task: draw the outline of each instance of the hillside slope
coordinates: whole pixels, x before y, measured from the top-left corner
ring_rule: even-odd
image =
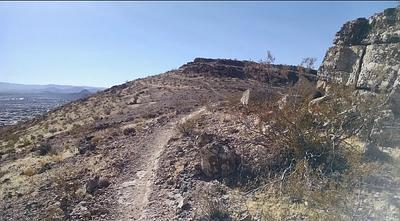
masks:
[[[273,76],[267,79],[261,74],[263,67],[256,63],[229,60],[197,59],[176,70],[155,76],[137,80],[113,87],[84,99],[64,105],[44,116],[25,123],[0,129],[1,161],[1,216],[7,220],[82,219],[108,220],[112,219],[145,218],[154,196],[152,188],[156,179],[154,174],[158,167],[158,159],[177,130],[176,123],[208,105],[215,104],[241,94],[245,89],[265,89],[265,82],[272,79],[277,91],[282,90],[286,84],[292,84],[298,80],[295,67],[274,66]],[[173,208],[168,208],[164,220],[174,217]],[[308,78],[315,76],[315,71]],[[254,67],[259,73],[255,74]]]
[[[398,55],[399,9],[389,9],[368,19],[360,19],[345,24],[338,33],[333,47],[329,49],[317,76],[316,71],[292,66],[259,64],[254,62],[220,59],[197,58],[176,70],[119,85],[59,108],[40,118],[24,123],[0,129],[1,170],[0,175],[0,217],[6,220],[287,220],[400,220],[400,151],[397,140],[397,127],[388,127],[388,123],[398,123],[398,117],[395,106],[397,101]],[[375,108],[368,106],[374,100],[379,101]],[[359,118],[362,126],[356,124]],[[379,100],[381,95],[387,99]]]

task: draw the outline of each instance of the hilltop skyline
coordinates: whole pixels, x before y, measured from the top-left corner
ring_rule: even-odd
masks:
[[[103,87],[109,87],[126,81],[161,73],[175,68],[198,57],[223,58],[258,61],[264,57],[267,50],[271,50],[276,58],[276,63],[298,65],[303,57],[316,57],[319,65],[332,41],[334,35],[344,22],[361,17],[368,17],[387,8],[396,6],[396,2],[173,2],[56,2],[7,2],[0,4],[0,49],[0,81],[4,82],[28,84],[51,84],[84,85]]]

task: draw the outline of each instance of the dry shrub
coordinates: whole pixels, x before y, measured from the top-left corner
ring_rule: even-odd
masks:
[[[199,105],[206,108],[207,110],[211,110],[212,109],[212,105],[213,103],[210,99],[209,97],[205,96],[202,95],[199,99]]]
[[[99,144],[105,137],[103,136],[105,135],[99,134],[95,135],[91,140],[91,142],[95,145]]]
[[[24,138],[23,137],[22,142],[18,147],[19,148],[25,147],[30,145],[33,143],[31,141],[26,138]]]
[[[218,220],[223,221],[228,221],[232,220],[232,219],[228,210],[226,202],[225,204],[221,198],[222,197],[218,197],[219,194],[213,189],[209,189],[207,190],[201,191],[201,194],[197,197],[199,197],[198,201],[199,203],[198,208],[196,212],[196,216],[197,216],[196,220],[203,221],[214,221]]]
[[[37,148],[37,151],[38,155],[42,156],[46,155],[52,151],[52,146],[48,143],[44,143],[40,144]]]
[[[4,141],[7,141],[7,145],[5,146],[13,147],[14,147],[14,146],[20,139],[20,135],[15,132],[11,132],[5,131],[7,132],[0,133],[0,139]]]
[[[28,176],[32,176],[36,174],[36,170],[37,169],[33,168],[30,167],[26,169],[20,174],[23,175]]]
[[[57,132],[57,128],[51,128],[53,129],[49,129],[49,133],[53,133],[52,134],[56,132]]]
[[[190,136],[194,134],[195,133],[195,129],[199,121],[199,117],[194,117],[187,119],[177,124],[177,129],[182,135],[186,136]]]
[[[111,108],[107,107],[108,108],[104,108],[104,114],[107,116],[111,114]]]
[[[282,96],[270,96],[263,102],[254,103],[242,108],[241,122],[249,133],[255,137],[249,140],[248,150],[242,151],[242,166],[244,170],[242,174],[247,188],[253,188],[251,192],[259,190],[271,191],[280,196],[287,197],[292,204],[306,203],[311,207],[321,210],[327,210],[334,211],[326,215],[331,218],[335,212],[342,214],[352,214],[353,198],[349,195],[356,188],[363,176],[367,176],[368,172],[362,160],[363,152],[360,148],[356,148],[346,141],[353,137],[368,133],[371,129],[374,120],[379,116],[378,107],[381,99],[374,100],[367,103],[353,95],[352,89],[337,85],[331,86],[328,95],[322,99],[313,100],[316,89],[313,84],[300,80],[301,81],[292,87]],[[368,134],[364,137],[368,142]],[[257,146],[257,151],[251,151]],[[258,123],[253,123],[255,118]]]
[[[6,174],[9,172],[3,171],[0,167],[0,178],[1,178]]]
[[[135,128],[131,127],[130,127],[123,129],[123,134],[127,136],[130,135],[134,136],[136,133],[136,132]]]
[[[373,120],[375,115],[370,111],[366,112],[360,111],[361,104],[357,104],[352,94],[348,89],[337,86],[337,88],[331,87],[330,98],[323,102],[309,106],[315,91],[312,85],[307,83],[307,81],[303,81],[295,86],[291,87],[283,98],[277,97],[270,97],[269,101],[248,106],[246,109],[247,114],[254,116],[261,122],[256,126],[246,122],[244,123],[247,129],[259,136],[256,144],[264,146],[267,151],[277,157],[277,172],[292,171],[296,163],[305,160],[312,169],[320,171],[326,175],[339,171],[343,171],[347,168],[348,154],[348,149],[345,141],[349,138],[354,136],[370,125]],[[282,157],[286,158],[286,160],[278,159]]]

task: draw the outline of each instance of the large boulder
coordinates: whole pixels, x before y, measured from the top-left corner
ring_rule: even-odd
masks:
[[[243,106],[244,105],[248,105],[250,96],[250,89],[246,90],[245,93],[244,91],[240,100]]]
[[[374,16],[370,17],[368,21],[370,26],[368,34],[362,41],[363,44],[375,44],[396,43],[400,43],[400,22],[399,24],[400,18],[400,7],[395,8],[389,8],[385,10],[381,13],[379,13]]]
[[[206,177],[211,179],[232,180],[234,179],[237,173],[240,162],[239,157],[231,146],[226,142],[221,141],[217,140],[214,136],[210,135],[202,135],[198,144],[201,145],[200,157],[201,169],[203,173]]]
[[[187,63],[178,69],[182,72],[187,75],[193,75],[202,74],[209,75],[217,77],[227,77],[244,79],[246,76],[244,70],[245,62],[241,61],[226,59],[217,59],[201,58],[197,58],[192,62]]]

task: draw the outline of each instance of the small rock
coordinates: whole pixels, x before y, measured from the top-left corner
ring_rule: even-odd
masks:
[[[91,214],[89,210],[86,205],[86,203],[85,201],[81,201],[78,205],[75,206],[71,213],[71,216],[76,219],[81,218],[86,218],[90,217]]]
[[[177,200],[178,204],[177,207],[180,209],[184,210],[188,208],[189,207],[191,206],[188,206],[188,202],[187,198],[182,197],[180,194],[177,196]]]
[[[102,189],[107,187],[111,184],[110,183],[107,179],[103,178],[99,178],[99,176],[96,176],[96,177],[88,181],[86,185],[86,192],[93,195],[98,189]]]
[[[109,180],[108,182],[108,180],[104,178],[100,178],[98,182],[98,187],[99,189],[106,188],[111,184]]]
[[[40,174],[46,171],[51,169],[51,165],[49,163],[45,163],[37,172],[39,174]]]
[[[128,127],[130,128],[126,128],[123,130],[123,134],[127,136],[130,135],[130,136],[134,136],[136,134],[136,130],[134,128]]]
[[[249,89],[244,92],[243,93],[243,94],[240,100],[243,106],[244,105],[248,105],[250,96],[250,89]]]
[[[93,193],[97,190],[98,186],[99,177],[97,175],[95,178],[88,181],[86,185],[86,192],[90,194],[95,194]]]

